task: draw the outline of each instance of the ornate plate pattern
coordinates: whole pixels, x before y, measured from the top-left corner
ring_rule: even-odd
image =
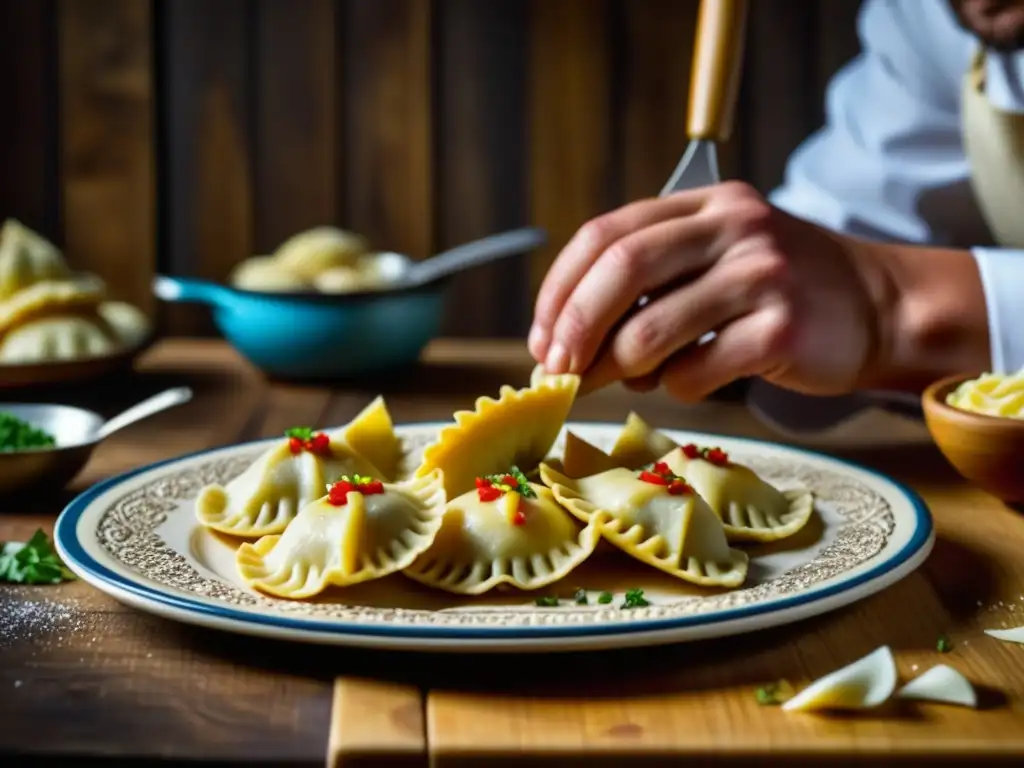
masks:
[[[934,540],[930,516],[916,494],[875,472],[827,456],[756,441],[666,430],[677,441],[720,445],[780,488],[800,483],[814,490],[821,531],[815,540],[792,549],[751,547],[752,573],[747,586],[730,592],[653,594],[650,607],[623,610],[615,605],[576,605],[569,601],[555,608],[536,608],[533,594],[519,594],[513,601],[447,596],[449,605],[438,607],[420,598],[423,588],[402,577],[388,577],[394,594],[390,601],[360,601],[348,590],[333,591],[328,599],[309,602],[279,600],[249,590],[230,572],[203,555],[217,548],[217,538],[196,523],[192,503],[205,483],[224,483],[241,473],[268,441],[205,452],[137,470],[99,484],[71,503],[58,520],[56,545],[72,569],[84,579],[127,603],[174,619],[243,632],[322,642],[427,650],[537,650],[599,648],[669,642],[739,633],[793,621],[846,605],[901,579],[925,558]],[[406,465],[411,468],[443,424],[399,426],[406,449]],[[621,425],[569,424],[575,433],[607,450]],[[645,569],[633,573],[631,586],[644,586]],[[561,437],[551,454],[561,455]],[[771,565],[755,573],[761,560]]]

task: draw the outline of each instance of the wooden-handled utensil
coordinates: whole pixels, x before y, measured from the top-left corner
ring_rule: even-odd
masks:
[[[702,0],[698,13],[692,65],[687,131],[690,142],[684,155],[662,191],[662,197],[678,190],[711,185],[720,181],[717,157],[717,144],[727,141],[732,131],[741,74],[749,0]]]
[[[717,143],[726,141],[731,134],[740,81],[749,0],[702,0],[698,12],[693,56],[687,126],[690,142],[685,153],[661,193],[663,197],[679,190],[711,185],[720,182],[717,158]],[[594,360],[600,360],[615,332],[650,301],[676,287],[671,285],[641,297],[631,310],[625,314],[606,336],[606,342]],[[581,393],[600,388],[608,383],[591,369],[584,373],[580,388]],[[710,332],[693,344],[705,343],[715,336]]]

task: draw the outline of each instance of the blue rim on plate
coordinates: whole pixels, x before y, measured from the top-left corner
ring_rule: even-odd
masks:
[[[98,562],[85,551],[76,534],[78,521],[93,501],[107,491],[133,477],[169,464],[229,449],[265,443],[267,438],[197,451],[137,468],[100,482],[73,499],[60,514],[55,524],[54,540],[60,556],[75,571],[83,571],[119,590],[169,608],[198,614],[215,619],[301,633],[429,640],[534,640],[640,634],[719,624],[780,612],[848,593],[886,573],[899,569],[932,542],[934,527],[927,505],[915,491],[881,472],[856,462],[807,449],[756,439],[689,431],[681,429],[667,429],[667,433],[679,432],[753,446],[769,446],[849,467],[888,482],[909,502],[914,512],[915,529],[909,539],[897,553],[859,575],[830,586],[769,602],[698,615],[590,626],[557,626],[470,628],[415,626],[370,626],[339,621],[294,620],[285,616],[242,611],[225,606],[208,604],[177,594],[171,594],[127,580]],[[395,425],[400,432],[403,427],[440,429],[449,423],[430,421]],[[621,424],[574,421],[570,423],[600,428],[621,428]]]

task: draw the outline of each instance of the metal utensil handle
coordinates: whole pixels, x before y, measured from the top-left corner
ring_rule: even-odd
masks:
[[[99,439],[103,439],[117,431],[131,424],[174,406],[186,402],[191,399],[193,392],[189,387],[180,387],[166,390],[143,401],[131,407],[104,423],[97,432]]]
[[[706,139],[720,143],[728,140],[732,131],[741,75],[748,9],[748,0],[702,0],[699,8],[693,54],[687,127],[688,136],[692,139]]]
[[[414,265],[410,271],[410,279],[416,283],[426,283],[448,274],[507,256],[523,253],[544,245],[548,239],[545,230],[539,228],[527,227],[494,235],[461,245]]]

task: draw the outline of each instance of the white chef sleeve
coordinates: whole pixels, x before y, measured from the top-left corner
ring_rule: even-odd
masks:
[[[991,344],[992,371],[1010,373],[1024,369],[1024,251],[993,248],[975,248],[972,252],[978,264],[986,300]]]
[[[801,145],[789,159],[783,184],[770,195],[771,202],[785,210],[838,231],[869,239],[938,244],[956,242],[979,218],[969,185],[969,168],[961,144],[959,101],[960,83],[970,52],[947,18],[944,3],[933,3],[926,13],[919,4],[896,0],[866,0],[857,19],[862,52],[835,75],[826,92],[826,125]]]

